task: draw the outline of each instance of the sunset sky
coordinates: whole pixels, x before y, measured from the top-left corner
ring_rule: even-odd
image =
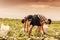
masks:
[[[33,14],[31,15],[35,14],[39,14],[43,15],[47,18],[49,18],[53,20],[57,20],[60,21],[60,0],[54,0],[56,1],[52,0],[48,0],[50,1],[44,0],[46,1],[42,0],[44,1],[38,0],[39,1],[35,0],[28,0],[30,1],[26,0],[21,1],[23,0],[8,0],[10,1],[6,0],[1,0],[3,1],[0,0],[0,18],[14,18],[21,19],[30,14]]]

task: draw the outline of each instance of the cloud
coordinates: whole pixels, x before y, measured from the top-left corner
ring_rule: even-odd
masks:
[[[24,4],[30,5],[34,4],[35,6],[35,4],[39,5],[43,4],[41,5],[48,5],[55,6],[59,6],[60,8],[60,0],[0,0],[0,4],[3,5],[26,5]]]
[[[19,1],[26,2],[49,2],[60,1],[60,0],[1,0],[3,1],[7,1],[16,2],[21,2]]]

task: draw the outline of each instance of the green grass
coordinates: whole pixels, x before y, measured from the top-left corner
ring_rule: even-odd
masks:
[[[23,31],[24,30],[20,30],[24,27],[24,24],[22,24],[20,19],[13,19],[3,18],[5,19],[0,18],[0,24],[4,23],[2,24],[7,25],[9,25],[10,26],[10,30],[6,36],[2,36],[0,35],[1,38],[5,37],[7,40],[28,40],[29,38],[28,37],[28,33]],[[45,35],[45,36],[45,40],[50,40],[51,38],[51,40],[55,39],[53,40],[58,39],[56,40],[60,39],[60,20],[59,22],[57,21],[53,21],[51,25],[49,25],[49,28],[47,32],[48,35]],[[36,27],[34,27],[33,30],[33,32],[30,38],[30,40],[42,40],[40,39],[44,38],[44,36],[41,35],[41,33],[38,34],[39,38],[37,38],[37,34]],[[0,26],[1,28],[1,24]]]

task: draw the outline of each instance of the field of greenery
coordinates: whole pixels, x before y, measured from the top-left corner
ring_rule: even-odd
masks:
[[[49,26],[48,30],[44,36],[41,32],[37,35],[37,33],[36,29],[38,28],[35,27],[33,28],[32,33],[29,39],[28,34],[28,33],[23,31],[24,24],[21,23],[21,19],[14,19],[2,18],[4,19],[0,18],[0,24],[4,23],[2,24],[7,25],[11,26],[10,27],[10,31],[6,34],[8,35],[2,36],[0,34],[0,40],[60,40],[60,21],[53,21],[52,24],[49,25],[48,28]],[[1,28],[1,24],[0,26]],[[37,37],[38,36],[40,37]]]

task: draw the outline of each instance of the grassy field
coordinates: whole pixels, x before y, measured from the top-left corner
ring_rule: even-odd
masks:
[[[37,35],[36,27],[34,27],[32,32],[33,32],[30,38],[28,38],[28,33],[23,31],[23,29],[24,25],[22,24],[20,19],[11,19],[3,18],[5,19],[0,18],[0,24],[4,23],[2,24],[7,25],[11,26],[10,27],[10,30],[6,36],[1,36],[0,34],[0,40],[5,40],[3,39],[10,40],[60,40],[60,22],[58,21],[53,21],[51,25],[50,24],[47,32],[47,34],[43,35],[42,34],[41,32]],[[0,26],[1,28],[1,24]],[[38,36],[40,37],[37,37]]]

